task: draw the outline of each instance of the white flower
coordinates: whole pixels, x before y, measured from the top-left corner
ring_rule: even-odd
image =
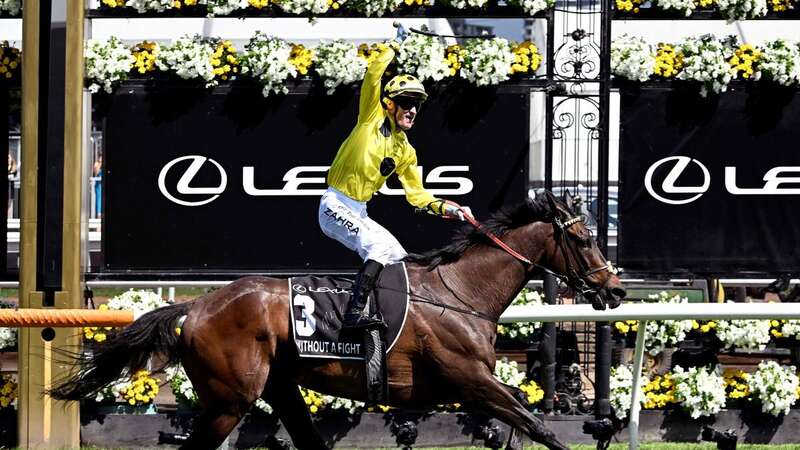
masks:
[[[748,386],[754,398],[758,399],[762,405],[762,412],[777,416],[782,413],[788,414],[791,406],[797,399],[797,391],[799,382],[795,366],[782,366],[774,361],[762,361],[759,365],[757,371],[748,378]]]
[[[495,85],[508,79],[514,59],[513,51],[507,40],[500,38],[490,39],[472,39],[465,47],[466,53],[460,73],[462,77],[478,86]]]
[[[702,83],[700,94],[704,97],[708,95],[709,91],[719,93],[726,91],[728,84],[735,75],[735,70],[728,62],[734,51],[731,45],[725,45],[711,35],[705,35],[700,37],[687,39],[684,43],[680,44],[676,50],[684,54],[683,64],[683,70],[676,76],[679,79],[696,81]]]
[[[317,14],[323,14],[328,12],[330,6],[327,0],[281,0],[276,4],[284,11],[296,14],[304,14],[308,13]]]
[[[112,37],[107,40],[97,40],[91,39],[86,41],[84,53],[85,59],[85,75],[89,84],[89,92],[96,93],[101,89],[110,94],[114,88],[128,78],[132,65],[136,61],[129,50],[117,37]]]
[[[763,48],[761,60],[759,62],[760,71],[768,78],[782,85],[787,86],[800,83],[800,47],[783,39],[779,39],[765,44]]]
[[[326,410],[344,410],[351,414],[355,414],[362,410],[365,406],[364,402],[357,401],[349,399],[327,395],[322,395],[322,399]]]
[[[677,365],[673,371],[673,378],[675,385],[676,397],[684,408],[690,413],[691,417],[696,419],[702,416],[710,416],[720,411],[725,404],[726,398],[724,379],[721,375],[719,365],[715,368],[692,367],[687,371]]]
[[[524,12],[532,16],[541,11],[552,8],[555,4],[555,0],[510,0],[508,4],[516,5],[522,8]]]
[[[351,0],[353,10],[363,13],[368,17],[374,15],[379,16],[395,11],[404,0]]]
[[[487,4],[487,0],[442,0],[445,4],[457,9],[476,8],[480,8]]]
[[[139,13],[144,13],[149,11],[162,12],[169,9],[172,9],[174,2],[171,0],[127,0],[125,4],[127,6],[135,9]]]
[[[800,341],[800,320],[789,320],[781,326],[781,333],[783,336],[788,338],[793,336]]]
[[[0,327],[0,349],[16,346],[17,342],[17,335],[18,331],[17,328]]]
[[[21,0],[0,0],[0,14],[4,13],[11,16],[17,16],[20,14],[22,5]]]
[[[321,78],[329,94],[333,93],[338,86],[342,84],[351,84],[359,80],[363,79],[367,65],[366,61],[358,55],[356,45],[340,40],[333,41],[320,44],[315,50],[313,57],[314,68]]]
[[[414,75],[422,81],[429,79],[436,81],[440,81],[449,75],[449,67],[445,58],[445,54],[446,48],[440,41],[432,37],[419,34],[412,34],[402,44],[397,55],[397,63],[400,72]]]
[[[717,322],[716,332],[717,336],[724,345],[725,350],[735,347],[752,351],[757,350],[763,350],[769,342],[771,338],[770,331],[770,320],[737,320],[725,321],[721,320]]]
[[[626,418],[630,410],[631,406],[632,386],[633,378],[631,368],[625,365],[611,368],[610,385],[610,396],[609,400],[616,416],[621,420]],[[643,373],[640,377],[639,394],[640,403],[644,404],[646,397],[641,387],[650,382]]]
[[[541,327],[541,322],[515,322],[497,326],[499,335],[507,336],[512,339],[520,338],[525,340],[531,336],[537,329]],[[523,288],[520,293],[516,296],[510,305],[543,305],[543,299],[538,291],[527,288]]]
[[[214,51],[211,45],[203,40],[198,36],[193,37],[185,36],[178,39],[171,44],[162,46],[156,57],[156,64],[160,70],[173,72],[183,79],[191,79],[200,78],[206,81],[208,85],[214,85],[214,75],[211,60]]]
[[[114,297],[107,302],[107,307],[112,310],[120,310],[133,311],[135,316],[138,317],[148,312],[167,305],[168,303],[161,298],[157,293],[146,290],[135,290],[131,289],[120,295]]]
[[[248,8],[248,0],[199,0],[198,4],[205,5],[208,11],[208,16],[212,17],[216,15],[227,15],[236,10]]]
[[[686,16],[690,16],[694,10],[696,6],[694,0],[655,0],[655,5],[663,9],[667,10],[671,9],[682,10]]]
[[[525,379],[525,372],[518,370],[518,365],[516,361],[508,361],[507,358],[502,358],[502,360],[496,361],[494,372],[494,377],[501,382],[514,387],[518,387]]]
[[[249,41],[242,56],[242,73],[250,76],[258,81],[263,86],[262,95],[267,98],[270,93],[283,94],[289,93],[285,84],[285,80],[290,77],[297,77],[297,70],[289,61],[291,46],[283,40],[267,36],[259,31]]]
[[[644,82],[648,80],[654,72],[655,62],[655,55],[653,47],[640,37],[634,37],[624,34],[613,41],[611,45],[611,70],[614,75],[637,81]]]
[[[715,0],[723,16],[730,22],[738,20],[753,19],[764,16],[768,13],[767,0]]]
[[[687,334],[692,328],[692,320],[664,320],[662,321],[648,321],[646,327],[645,348],[649,354],[654,356],[659,354],[668,346],[673,346],[684,340]],[[662,291],[658,294],[650,295],[649,298],[655,300],[659,303],[672,304],[677,304],[688,303],[688,298],[675,295],[671,297],[666,291]]]

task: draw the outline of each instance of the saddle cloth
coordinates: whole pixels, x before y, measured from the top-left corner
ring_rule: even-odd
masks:
[[[329,276],[304,276],[288,278],[291,304],[290,315],[294,339],[301,357],[306,357],[363,360],[365,354],[363,330],[355,330],[341,333],[342,318],[351,296],[353,280]],[[370,296],[369,309],[376,305],[387,325],[386,335],[387,353],[391,350],[398,337],[406,320],[409,298],[408,276],[404,262],[385,267],[381,272],[374,291]]]

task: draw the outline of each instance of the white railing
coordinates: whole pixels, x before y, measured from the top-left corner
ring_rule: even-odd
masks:
[[[537,321],[542,322],[580,321],[597,322],[605,322],[635,320],[639,322],[634,354],[632,394],[629,428],[629,450],[638,450],[638,433],[640,405],[639,394],[647,322],[651,320],[731,320],[754,319],[800,319],[800,303],[699,303],[677,304],[624,304],[614,310],[596,311],[589,305],[563,305],[517,306],[509,307],[499,320],[500,323]]]

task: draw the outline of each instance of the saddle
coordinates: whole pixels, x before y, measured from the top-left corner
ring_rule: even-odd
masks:
[[[294,340],[301,358],[323,358],[360,360],[365,362],[367,377],[367,396],[369,403],[378,403],[386,398],[385,358],[398,339],[407,315],[409,299],[408,278],[404,262],[387,266],[381,271],[374,290],[370,294],[368,304],[370,314],[380,314],[387,328],[364,330],[347,330],[343,332],[341,327],[343,316],[352,292],[353,280],[334,276],[305,276],[288,278],[291,301],[290,318]]]

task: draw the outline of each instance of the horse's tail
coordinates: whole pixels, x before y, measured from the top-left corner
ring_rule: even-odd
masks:
[[[47,392],[54,398],[61,400],[79,400],[95,395],[110,383],[118,379],[124,372],[132,374],[146,367],[152,355],[159,354],[163,364],[154,370],[160,370],[179,361],[179,352],[180,336],[176,329],[180,317],[187,314],[193,302],[186,302],[171,305],[148,312],[105,342],[96,346],[93,352],[78,353],[60,352],[79,368],[75,374],[59,381],[57,385]]]

